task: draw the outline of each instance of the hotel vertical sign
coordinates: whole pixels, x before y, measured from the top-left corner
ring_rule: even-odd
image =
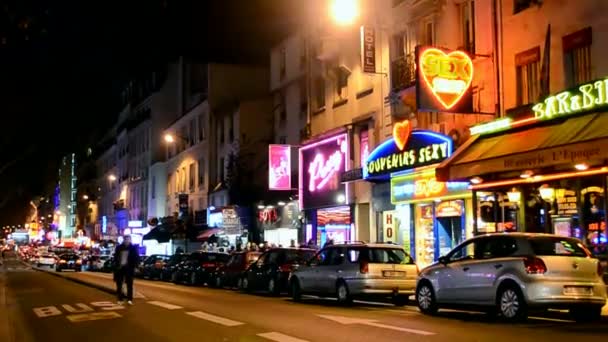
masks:
[[[364,73],[376,73],[375,47],[376,41],[375,30],[373,27],[363,26],[361,28],[361,63],[362,69]]]

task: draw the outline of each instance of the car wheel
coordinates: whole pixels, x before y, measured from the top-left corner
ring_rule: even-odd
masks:
[[[280,288],[278,283],[276,279],[275,278],[271,278],[268,283],[268,285],[267,290],[270,295],[276,296],[280,294]]]
[[[302,298],[301,288],[300,287],[299,281],[297,278],[293,279],[292,278],[290,289],[292,300],[295,302],[300,302]]]
[[[438,311],[438,307],[433,288],[432,288],[431,284],[425,281],[420,284],[417,289],[416,294],[416,301],[419,309],[422,313],[430,315],[434,315]]]
[[[526,320],[527,316],[527,306],[521,290],[516,285],[508,285],[499,289],[497,300],[497,310],[505,320],[514,322]]]
[[[409,300],[409,296],[405,295],[397,295],[393,297],[393,304],[396,306],[402,307],[406,305],[408,305],[407,304]]]
[[[336,287],[336,297],[339,304],[343,305],[347,305],[352,303],[352,299],[350,295],[348,287],[344,281],[339,281]]]
[[[216,288],[222,288],[222,280],[220,276],[216,276],[213,283]]]
[[[243,278],[241,277],[240,276],[237,280],[237,289],[242,290],[243,290]]]
[[[574,307],[569,309],[570,315],[578,322],[595,322],[601,319],[602,306],[593,306],[591,307]]]
[[[246,276],[242,278],[242,289],[246,292],[251,292],[251,287],[247,276]]]
[[[192,273],[190,277],[190,285],[194,286],[195,285],[197,284],[197,278],[196,273]]]

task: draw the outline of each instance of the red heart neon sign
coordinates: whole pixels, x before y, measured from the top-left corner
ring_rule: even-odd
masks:
[[[419,67],[425,83],[437,100],[442,104],[445,109],[449,109],[456,105],[470,88],[473,77],[473,64],[471,59],[464,51],[452,51],[448,53],[436,48],[427,48],[421,54],[419,60]]]
[[[395,143],[399,149],[399,150],[403,150],[407,143],[411,134],[412,128],[408,120],[404,120],[406,121],[400,122],[395,124],[393,128],[393,136]]]

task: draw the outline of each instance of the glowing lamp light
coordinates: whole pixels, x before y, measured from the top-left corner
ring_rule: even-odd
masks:
[[[109,175],[108,178],[109,181],[116,181],[116,179],[117,179],[115,175],[111,174],[113,175]]]
[[[546,185],[542,185],[539,190],[541,198],[546,201],[552,201],[555,195],[555,189],[550,187]]]
[[[521,192],[517,191],[516,189],[512,189],[512,191],[508,192],[507,191],[507,195],[509,202],[519,202],[521,199]]]
[[[526,179],[532,177],[534,175],[533,171],[529,170],[527,170],[521,173],[520,178]]]
[[[88,200],[89,198],[89,196],[85,194],[85,195],[82,196],[83,200]]]
[[[265,206],[263,205],[258,205],[257,208],[261,210],[265,208]]]
[[[339,195],[338,195],[336,199],[338,203],[344,203],[346,199],[345,196],[346,195],[341,194]]]
[[[331,16],[336,23],[340,25],[348,25],[354,22],[359,15],[358,0],[333,0],[331,4],[330,9]]]
[[[580,171],[584,171],[588,169],[590,167],[586,164],[584,163],[580,163],[575,165],[574,164],[575,169]]]
[[[287,204],[283,201],[279,201],[277,204],[279,205],[277,206],[284,206]]]
[[[165,142],[169,143],[173,143],[175,140],[175,138],[170,134],[165,134],[164,137]]]
[[[480,177],[477,176],[472,178],[471,177],[470,182],[473,184],[481,184],[483,181],[484,180]]]

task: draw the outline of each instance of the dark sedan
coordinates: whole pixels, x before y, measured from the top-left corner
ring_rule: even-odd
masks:
[[[270,294],[277,295],[287,290],[288,281],[289,275],[294,268],[301,264],[305,263],[315,255],[316,251],[312,249],[302,248],[274,248],[267,251],[259,257],[257,261],[248,268],[242,280],[242,286],[245,291],[264,290]]]
[[[177,266],[173,281],[176,282],[182,282],[194,285],[207,283],[212,273],[219,267],[228,261],[229,255],[224,253],[194,252],[188,256],[188,258]]]
[[[60,254],[58,261],[56,265],[56,272],[60,272],[64,270],[72,270],[78,272],[82,270],[82,260],[79,255],[71,253]]]
[[[247,252],[238,252],[231,255],[230,258],[226,264],[219,267],[213,273],[209,282],[210,286],[219,288],[222,287],[242,287],[242,279],[244,274],[248,267],[258,259],[261,254],[260,252],[249,251]]]
[[[160,278],[162,270],[165,264],[170,261],[170,256],[164,255],[155,254],[148,257],[143,263],[141,271],[141,277],[149,279],[156,279]]]
[[[173,281],[174,279],[176,269],[177,265],[186,260],[189,255],[185,253],[176,254],[171,256],[168,261],[163,263],[161,267],[159,279],[163,281]]]

